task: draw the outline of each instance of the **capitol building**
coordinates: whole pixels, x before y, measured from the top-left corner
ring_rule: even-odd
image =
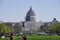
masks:
[[[47,29],[51,27],[52,24],[59,22],[60,21],[55,20],[57,19],[55,18],[50,22],[43,22],[41,21],[37,22],[36,19],[36,15],[33,9],[32,8],[31,6],[27,13],[25,19],[24,23],[23,21],[22,23],[23,27],[22,28],[23,31],[32,31],[30,32],[38,31],[39,30],[43,32],[48,31]]]
[[[31,6],[30,9],[28,11],[26,15],[25,21],[23,23],[23,27],[24,31],[36,31],[41,27],[39,26],[44,25],[44,23],[40,21],[41,22],[37,22],[36,20],[36,16],[35,13],[32,8]]]
[[[16,31],[14,32],[18,32],[19,28],[21,28],[23,32],[24,31],[28,31],[32,32],[40,30],[42,32],[49,31],[47,29],[51,27],[52,24],[59,22],[59,21],[56,20],[56,18],[52,18],[54,19],[50,22],[43,22],[41,21],[37,22],[36,19],[36,15],[33,9],[32,8],[31,6],[27,13],[25,19],[25,21],[19,22],[0,22],[0,23],[4,23],[10,27],[11,27]]]

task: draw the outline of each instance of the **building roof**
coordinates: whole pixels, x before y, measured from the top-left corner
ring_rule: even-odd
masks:
[[[31,6],[27,14],[27,16],[35,16],[35,12],[31,9],[33,8]]]
[[[30,7],[29,11],[27,13],[26,17],[26,21],[35,21],[35,13],[32,9],[32,7]]]
[[[56,20],[56,19],[55,17],[52,21],[52,23],[53,23],[60,22]]]

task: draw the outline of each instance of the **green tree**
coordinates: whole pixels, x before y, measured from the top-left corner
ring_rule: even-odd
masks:
[[[54,23],[53,25],[52,23],[52,27],[48,30],[51,32],[55,33],[59,33],[60,31],[60,23]]]
[[[0,33],[6,34],[7,32],[8,34],[14,31],[13,29],[4,24],[0,24]]]

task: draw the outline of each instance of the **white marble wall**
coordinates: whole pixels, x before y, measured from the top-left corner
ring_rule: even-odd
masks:
[[[38,27],[39,29],[42,24],[43,26],[43,22],[25,22],[24,27],[24,31],[37,31],[38,29]]]

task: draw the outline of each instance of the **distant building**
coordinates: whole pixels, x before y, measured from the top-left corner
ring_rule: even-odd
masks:
[[[30,9],[27,13],[24,23],[24,28],[23,26],[25,32],[26,31],[37,31],[39,29],[37,28],[41,28],[39,27],[45,23],[41,22],[36,22],[36,17],[35,13],[32,9],[32,7],[30,7]]]
[[[41,29],[40,31],[42,32],[43,31],[44,32],[49,30],[46,30],[50,27],[52,27],[50,26],[54,23],[60,22],[56,20],[56,18],[53,19],[52,22],[41,22],[43,21],[37,22],[36,19],[36,15],[33,9],[32,8],[31,6],[26,15],[25,21],[17,22],[1,22],[0,20],[0,23],[4,23],[10,27],[12,27],[15,31],[15,33],[19,32],[19,28],[21,28],[23,32],[24,31],[28,31],[33,32],[38,30]]]
[[[32,32],[34,31],[38,31],[40,28],[41,30],[39,31],[43,32],[48,32],[48,27],[49,29],[52,25],[53,24],[58,22],[60,21],[57,21],[55,17],[52,21],[53,22],[41,22],[43,21],[37,22],[36,20],[36,16],[34,10],[32,8],[31,6],[26,15],[25,21],[23,23],[23,28],[22,26],[24,32],[25,31],[32,31]]]

